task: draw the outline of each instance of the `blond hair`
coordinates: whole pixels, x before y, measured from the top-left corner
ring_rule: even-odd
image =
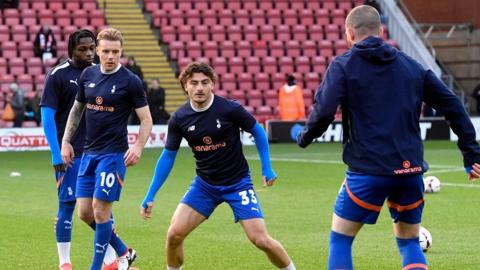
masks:
[[[101,40],[116,41],[120,41],[120,42],[123,47],[123,37],[122,33],[118,30],[114,28],[106,28],[99,32],[97,36],[97,44],[99,44]]]
[[[346,19],[345,23],[346,27],[351,28],[357,35],[364,36],[375,35],[379,35],[381,26],[380,16],[378,12],[374,7],[367,5],[360,5],[351,10]]]

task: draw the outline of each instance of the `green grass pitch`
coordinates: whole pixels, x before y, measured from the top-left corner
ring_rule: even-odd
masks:
[[[271,150],[273,167],[279,176],[278,182],[274,187],[266,189],[261,187],[260,163],[254,147],[244,147],[249,162],[259,199],[263,208],[270,234],[283,244],[299,269],[313,270],[326,268],[328,238],[333,202],[344,176],[345,166],[341,162],[341,144],[315,144],[304,150],[292,144],[273,144]],[[10,152],[0,154],[0,239],[1,269],[58,269],[58,263],[53,226],[57,205],[56,189],[48,152]],[[480,219],[479,202],[480,183],[468,183],[466,175],[462,170],[461,156],[454,142],[427,142],[426,147],[426,159],[432,165],[429,174],[437,176],[442,182],[442,190],[436,194],[427,194],[423,225],[433,234],[433,246],[426,255],[432,269],[479,269],[480,265],[478,223]],[[157,195],[154,210],[154,217],[146,222],[139,217],[139,206],[148,186],[161,149],[146,150],[139,164],[127,170],[126,183],[119,203],[115,203],[114,210],[119,234],[129,245],[137,249],[138,259],[134,265],[142,270],[155,269],[165,269],[164,243],[165,235],[172,214],[194,175],[194,163],[190,149],[180,149],[171,176]],[[274,269],[262,252],[249,243],[239,224],[234,224],[231,211],[227,205],[221,205],[208,220],[189,236],[185,244],[185,270],[215,269],[228,270]],[[354,242],[354,263],[357,269],[400,269],[400,260],[393,235],[388,210],[384,207],[376,226],[365,226]],[[72,249],[72,261],[75,269],[87,269],[91,259],[93,232],[75,216]],[[9,177],[11,171],[21,171],[21,177]]]

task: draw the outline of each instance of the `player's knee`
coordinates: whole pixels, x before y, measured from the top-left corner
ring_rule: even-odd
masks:
[[[262,250],[271,250],[274,245],[274,240],[270,237],[267,235],[256,235],[258,236],[251,237],[250,240],[256,247]]]
[[[94,218],[93,213],[85,211],[81,211],[79,210],[77,215],[78,215],[79,218],[86,223],[89,224],[94,221]]]
[[[185,237],[186,236],[177,229],[173,227],[170,227],[167,232],[167,241],[169,245],[177,245],[182,243]]]

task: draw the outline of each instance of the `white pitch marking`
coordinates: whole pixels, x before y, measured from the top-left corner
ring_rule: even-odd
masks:
[[[470,184],[463,184],[449,183],[441,182],[441,185],[444,186],[457,187],[474,188],[480,188],[480,185],[472,183]]]

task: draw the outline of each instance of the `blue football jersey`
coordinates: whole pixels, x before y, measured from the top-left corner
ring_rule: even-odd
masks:
[[[82,103],[86,103],[86,135],[85,152],[91,154],[100,154],[124,152],[128,149],[127,130],[128,119],[133,109],[139,108],[147,106],[146,94],[143,88],[142,83],[138,77],[123,66],[114,72],[110,73],[103,73],[100,69],[100,64],[84,70],[79,80],[79,91],[76,97],[77,101]]]
[[[240,136],[240,129],[244,130],[248,132],[253,128],[256,122],[255,118],[236,102],[227,100],[218,96],[214,96],[213,102],[207,110],[201,111],[193,110],[191,106],[188,102],[178,109],[172,116],[168,125],[168,132],[166,144],[166,149],[173,150],[177,150],[181,144],[182,137],[186,139],[193,152],[196,162],[196,169],[197,175],[210,184],[215,185],[230,185],[236,183],[249,174],[249,170],[247,162],[243,154]]]
[[[78,68],[73,66],[70,60],[67,60],[51,69],[46,76],[44,86],[44,91],[39,105],[49,107],[56,110],[55,116],[55,120],[59,145],[61,145],[61,141],[64,133],[68,116],[75,99],[75,97],[79,89],[78,79],[84,69]],[[85,133],[86,135],[84,116],[82,118],[78,128],[71,141],[76,156],[81,156],[83,152],[83,148],[85,143]]]

